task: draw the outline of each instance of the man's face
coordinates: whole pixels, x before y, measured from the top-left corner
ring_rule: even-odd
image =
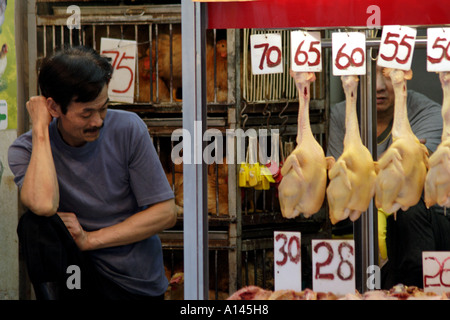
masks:
[[[394,101],[395,97],[392,84],[390,78],[384,76],[382,72],[383,67],[377,66],[376,71],[376,93],[377,111],[378,113],[382,112],[393,111]]]
[[[83,146],[85,143],[95,141],[99,136],[107,110],[109,100],[107,86],[105,85],[98,97],[93,101],[84,103],[72,101],[68,106],[66,115],[61,113],[59,117],[58,126],[59,131],[64,141],[71,146],[78,147]]]

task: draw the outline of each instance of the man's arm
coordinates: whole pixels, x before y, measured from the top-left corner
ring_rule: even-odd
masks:
[[[27,103],[27,109],[33,124],[32,131],[32,152],[29,164],[24,179],[20,194],[20,199],[25,206],[37,215],[46,216],[50,216],[56,213],[59,202],[59,188],[51,148],[48,128],[52,118],[47,109],[47,101],[43,96],[33,97]]]
[[[77,245],[82,251],[99,249],[104,248],[129,244],[143,240],[152,236],[164,230],[172,227],[176,222],[176,218],[175,201],[171,199],[153,205],[146,209],[131,216],[120,223],[115,225],[90,232],[84,231],[78,221],[74,213],[58,213],[74,239]]]

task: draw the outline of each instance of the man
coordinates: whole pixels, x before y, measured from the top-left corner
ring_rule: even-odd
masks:
[[[63,50],[44,60],[39,73],[39,80],[42,96],[32,97],[26,104],[32,123],[32,130],[19,137],[9,148],[9,164],[19,188],[21,201],[35,215],[52,218],[56,214],[60,217],[79,249],[87,255],[100,279],[95,291],[98,298],[117,299],[135,299],[149,297],[162,297],[168,285],[164,272],[161,242],[156,234],[174,225],[176,217],[173,195],[150,138],[146,124],[135,114],[119,110],[108,110],[108,86],[112,73],[112,68],[108,61],[93,50],[85,47],[77,47]]]
[[[418,204],[404,212],[399,209],[396,222],[392,214],[387,217],[382,210],[379,210],[379,243],[381,258],[389,260],[382,269],[382,287],[386,289],[400,283],[422,287],[422,251],[450,250],[450,238],[444,234],[450,233],[450,220],[444,216],[442,208],[434,207],[427,209],[422,197]],[[435,151],[441,140],[443,122],[441,112],[441,106],[420,93],[408,90],[407,100],[408,118],[412,129],[417,138],[425,144],[430,154]],[[377,159],[385,151],[392,142],[391,132],[394,113],[394,93],[391,80],[383,75],[381,66],[376,69],[377,146]],[[328,153],[337,159],[343,151],[343,141],[345,133],[345,102],[341,102],[331,107]],[[344,221],[339,226],[346,225],[350,221]]]

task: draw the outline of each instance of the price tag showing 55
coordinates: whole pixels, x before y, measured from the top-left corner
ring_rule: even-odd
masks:
[[[251,49],[251,57],[252,73],[256,75],[257,74],[283,73],[282,48],[282,42],[280,34],[258,34],[256,35],[251,35],[250,39]]]
[[[291,70],[298,72],[322,72],[321,53],[321,41],[320,32],[292,31],[291,34]]]
[[[380,44],[378,60],[377,63],[379,66],[404,70],[409,70],[411,66],[415,40],[417,31],[413,28],[404,26],[384,26]]]
[[[344,75],[364,75],[366,72],[366,53],[365,34],[361,32],[351,32],[347,33],[341,32],[332,33],[332,45],[333,67],[333,75],[337,76]]]

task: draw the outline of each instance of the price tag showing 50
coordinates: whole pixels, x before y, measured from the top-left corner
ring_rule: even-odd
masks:
[[[337,76],[344,75],[364,75],[366,72],[366,53],[365,34],[361,32],[352,32],[346,33],[337,32],[332,34],[332,45],[333,67],[333,75]]]
[[[409,70],[411,66],[415,40],[417,31],[414,28],[402,26],[384,26],[380,44],[378,60],[377,63],[379,66],[404,70]]]
[[[282,49],[282,42],[280,34],[258,34],[256,35],[251,35],[250,39],[251,51],[251,56],[252,74],[262,74],[281,73],[283,72]]]
[[[450,33],[450,28],[427,28],[427,71],[431,72],[435,72],[450,71]]]

